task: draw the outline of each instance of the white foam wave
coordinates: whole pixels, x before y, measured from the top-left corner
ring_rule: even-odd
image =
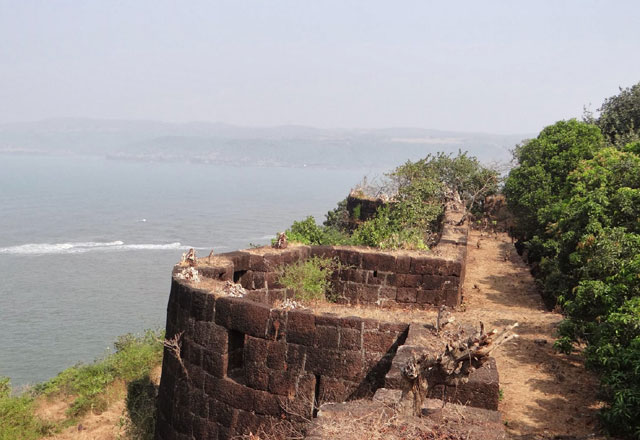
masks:
[[[122,241],[113,241],[109,242],[88,242],[50,243],[30,243],[16,246],[4,247],[0,247],[0,254],[26,255],[69,254],[103,251],[152,250],[177,250],[188,249],[190,246],[185,246],[178,242],[163,244],[126,244]]]

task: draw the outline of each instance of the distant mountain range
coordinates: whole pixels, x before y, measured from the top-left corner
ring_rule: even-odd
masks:
[[[531,135],[503,135],[459,132],[414,128],[356,129],[322,129],[302,126],[246,127],[207,122],[173,123],[150,121],[74,119],[51,119],[34,122],[0,124],[0,154],[67,154],[98,155],[119,160],[160,161],[181,161],[241,165],[346,168],[379,167],[390,168],[409,159],[415,160],[438,151],[451,152],[466,151],[478,157],[484,162],[509,160],[511,156],[509,151],[518,143]]]

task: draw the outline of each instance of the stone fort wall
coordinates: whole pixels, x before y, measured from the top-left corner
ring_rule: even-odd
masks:
[[[175,267],[167,311],[166,338],[178,336],[180,343],[180,360],[170,350],[165,349],[161,382],[159,386],[156,439],[226,439],[273,424],[283,419],[313,418],[315,409],[325,402],[338,402],[370,396],[379,388],[389,384],[389,374],[397,351],[405,342],[411,324],[400,322],[392,323],[352,316],[345,317],[329,314],[318,314],[306,309],[282,309],[274,305],[292,295],[277,282],[276,268],[314,255],[334,257],[348,267],[332,274],[341,303],[395,306],[460,305],[466,262],[466,229],[445,223],[437,253],[386,252],[360,247],[294,246],[284,250],[265,248],[233,252],[216,256],[212,263],[201,258],[196,267],[201,278],[199,283],[178,279],[179,266]],[[470,381],[482,397],[474,402],[474,390],[447,390],[449,400],[456,400],[456,395],[465,396],[469,404],[490,408],[497,400],[497,373],[493,372],[487,380]],[[226,282],[240,283],[248,292],[242,297],[231,296],[219,288]],[[480,379],[488,374],[479,370],[477,374]]]

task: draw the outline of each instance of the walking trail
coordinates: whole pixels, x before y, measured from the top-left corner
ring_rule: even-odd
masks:
[[[562,315],[545,310],[538,288],[526,265],[516,252],[511,240],[506,234],[489,235],[472,230],[469,237],[467,270],[464,288],[464,317],[485,322],[486,328],[501,327],[516,322],[520,323],[517,332],[521,337],[514,343],[509,343],[495,353],[503,398],[499,407],[509,435],[514,438],[549,438],[559,436],[584,437],[598,433],[598,420],[597,413],[602,404],[598,399],[598,379],[585,369],[580,354],[564,355],[554,352],[553,347],[555,329],[562,319]]]

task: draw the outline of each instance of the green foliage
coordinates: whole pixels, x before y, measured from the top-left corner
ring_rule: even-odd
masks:
[[[13,440],[17,439],[26,440],[37,439],[55,433],[57,425],[42,420],[35,415],[34,408],[34,399],[32,395],[28,393],[16,396],[11,396],[11,389],[8,378],[0,377],[0,440]]]
[[[361,219],[361,208],[362,208],[361,204],[359,204],[355,206],[353,210],[353,215],[354,219],[359,220]]]
[[[153,440],[155,431],[156,413],[156,403],[157,389],[154,383],[150,379],[146,374],[144,377],[131,381],[127,387],[126,407],[128,416],[128,420],[125,426],[128,437],[133,440]]]
[[[336,230],[344,232],[348,231],[349,227],[349,213],[347,209],[347,199],[345,198],[337,204],[336,208],[328,212],[325,217],[325,221],[323,222],[323,226]]]
[[[400,215],[401,213],[395,205],[396,210],[392,211],[390,207],[383,207],[377,210],[376,216],[360,225],[354,232],[352,236],[352,243],[360,245],[378,247],[384,249],[407,249],[424,250],[428,249],[426,244],[425,233],[415,225],[406,224],[405,228]]]
[[[529,240],[534,236],[546,237],[546,226],[555,217],[556,202],[562,200],[567,189],[566,180],[570,172],[574,170],[581,160],[592,158],[594,153],[602,147],[603,139],[598,127],[572,119],[568,121],[560,121],[553,125],[545,128],[538,137],[516,148],[514,155],[518,166],[511,170],[505,183],[504,192],[507,198],[509,207],[516,219],[515,233],[521,240]]]
[[[609,406],[602,411],[603,419],[613,434],[640,437],[640,165],[639,146],[635,143],[616,148],[604,148],[598,127],[570,120],[548,127],[534,140],[516,150],[519,166],[511,171],[505,187],[508,202],[518,220],[520,240],[524,240],[531,259],[538,262],[537,275],[543,287],[546,299],[563,307],[566,317],[559,329],[555,347],[564,352],[571,351],[575,342],[583,340],[588,343],[585,353],[588,366],[601,372],[603,391],[609,400]]]
[[[608,98],[598,110],[600,111],[600,116],[595,122],[600,128],[602,132],[612,144],[619,146],[624,145],[632,141],[637,141],[640,136],[640,83],[629,88],[621,89],[618,95]]]
[[[305,301],[315,301],[332,300],[331,290],[332,288],[331,277],[333,272],[341,269],[340,263],[333,259],[317,257],[312,257],[307,260],[288,265],[284,265],[278,268],[278,277],[279,281],[285,288],[292,289],[296,300]]]
[[[123,380],[129,383],[127,399],[127,407],[130,419],[126,428],[130,438],[143,440],[153,438],[153,430],[155,418],[155,387],[152,391],[148,385],[153,386],[148,379],[150,370],[161,363],[163,332],[147,331],[144,335],[139,337],[129,334],[119,337],[114,344],[115,352],[89,365],[79,365],[65,370],[56,377],[36,386],[32,391],[12,396],[8,378],[0,378],[0,440],[31,440],[54,434],[65,424],[91,409],[105,410],[108,403],[105,394],[107,387],[117,380]],[[35,398],[40,396],[53,397],[59,395],[75,397],[67,415],[72,418],[62,424],[52,423],[41,419],[35,415]]]
[[[286,232],[289,241],[311,245],[362,245],[388,249],[409,249],[426,250],[433,240],[443,213],[443,204],[445,196],[458,193],[469,209],[477,208],[485,196],[497,191],[498,175],[496,171],[482,166],[476,158],[461,152],[456,156],[440,153],[434,156],[430,155],[416,162],[409,161],[388,174],[389,186],[398,189],[393,202],[379,209],[374,217],[362,223],[352,233],[350,229],[349,214],[346,208],[346,199],[340,202],[334,210],[328,212],[323,226],[318,226],[312,216],[300,221],[296,221]],[[353,213],[354,219],[359,219],[361,207],[356,206]]]
[[[497,191],[499,180],[497,171],[482,165],[477,158],[460,151],[456,157],[450,154],[438,153],[434,156],[430,155],[414,163],[409,161],[391,173],[390,177],[397,181],[400,195],[405,191],[419,191],[432,197],[438,197],[442,199],[446,193],[457,192],[469,211],[479,207],[485,196],[493,194]],[[413,186],[419,188],[409,189]]]
[[[309,216],[305,219],[300,221],[295,221],[291,227],[285,231],[289,241],[296,242],[308,245],[329,245],[350,244],[351,242],[349,235],[333,226],[323,226],[317,225],[313,216]]]
[[[48,395],[63,393],[67,395],[77,396],[68,411],[68,415],[73,417],[81,415],[92,409],[104,410],[108,404],[104,394],[108,386],[118,378],[128,382],[141,378],[150,373],[151,369],[160,363],[163,349],[161,334],[150,330],[140,337],[129,334],[122,336],[114,343],[115,353],[88,365],[78,365],[65,370],[53,378],[35,388],[36,392]]]

